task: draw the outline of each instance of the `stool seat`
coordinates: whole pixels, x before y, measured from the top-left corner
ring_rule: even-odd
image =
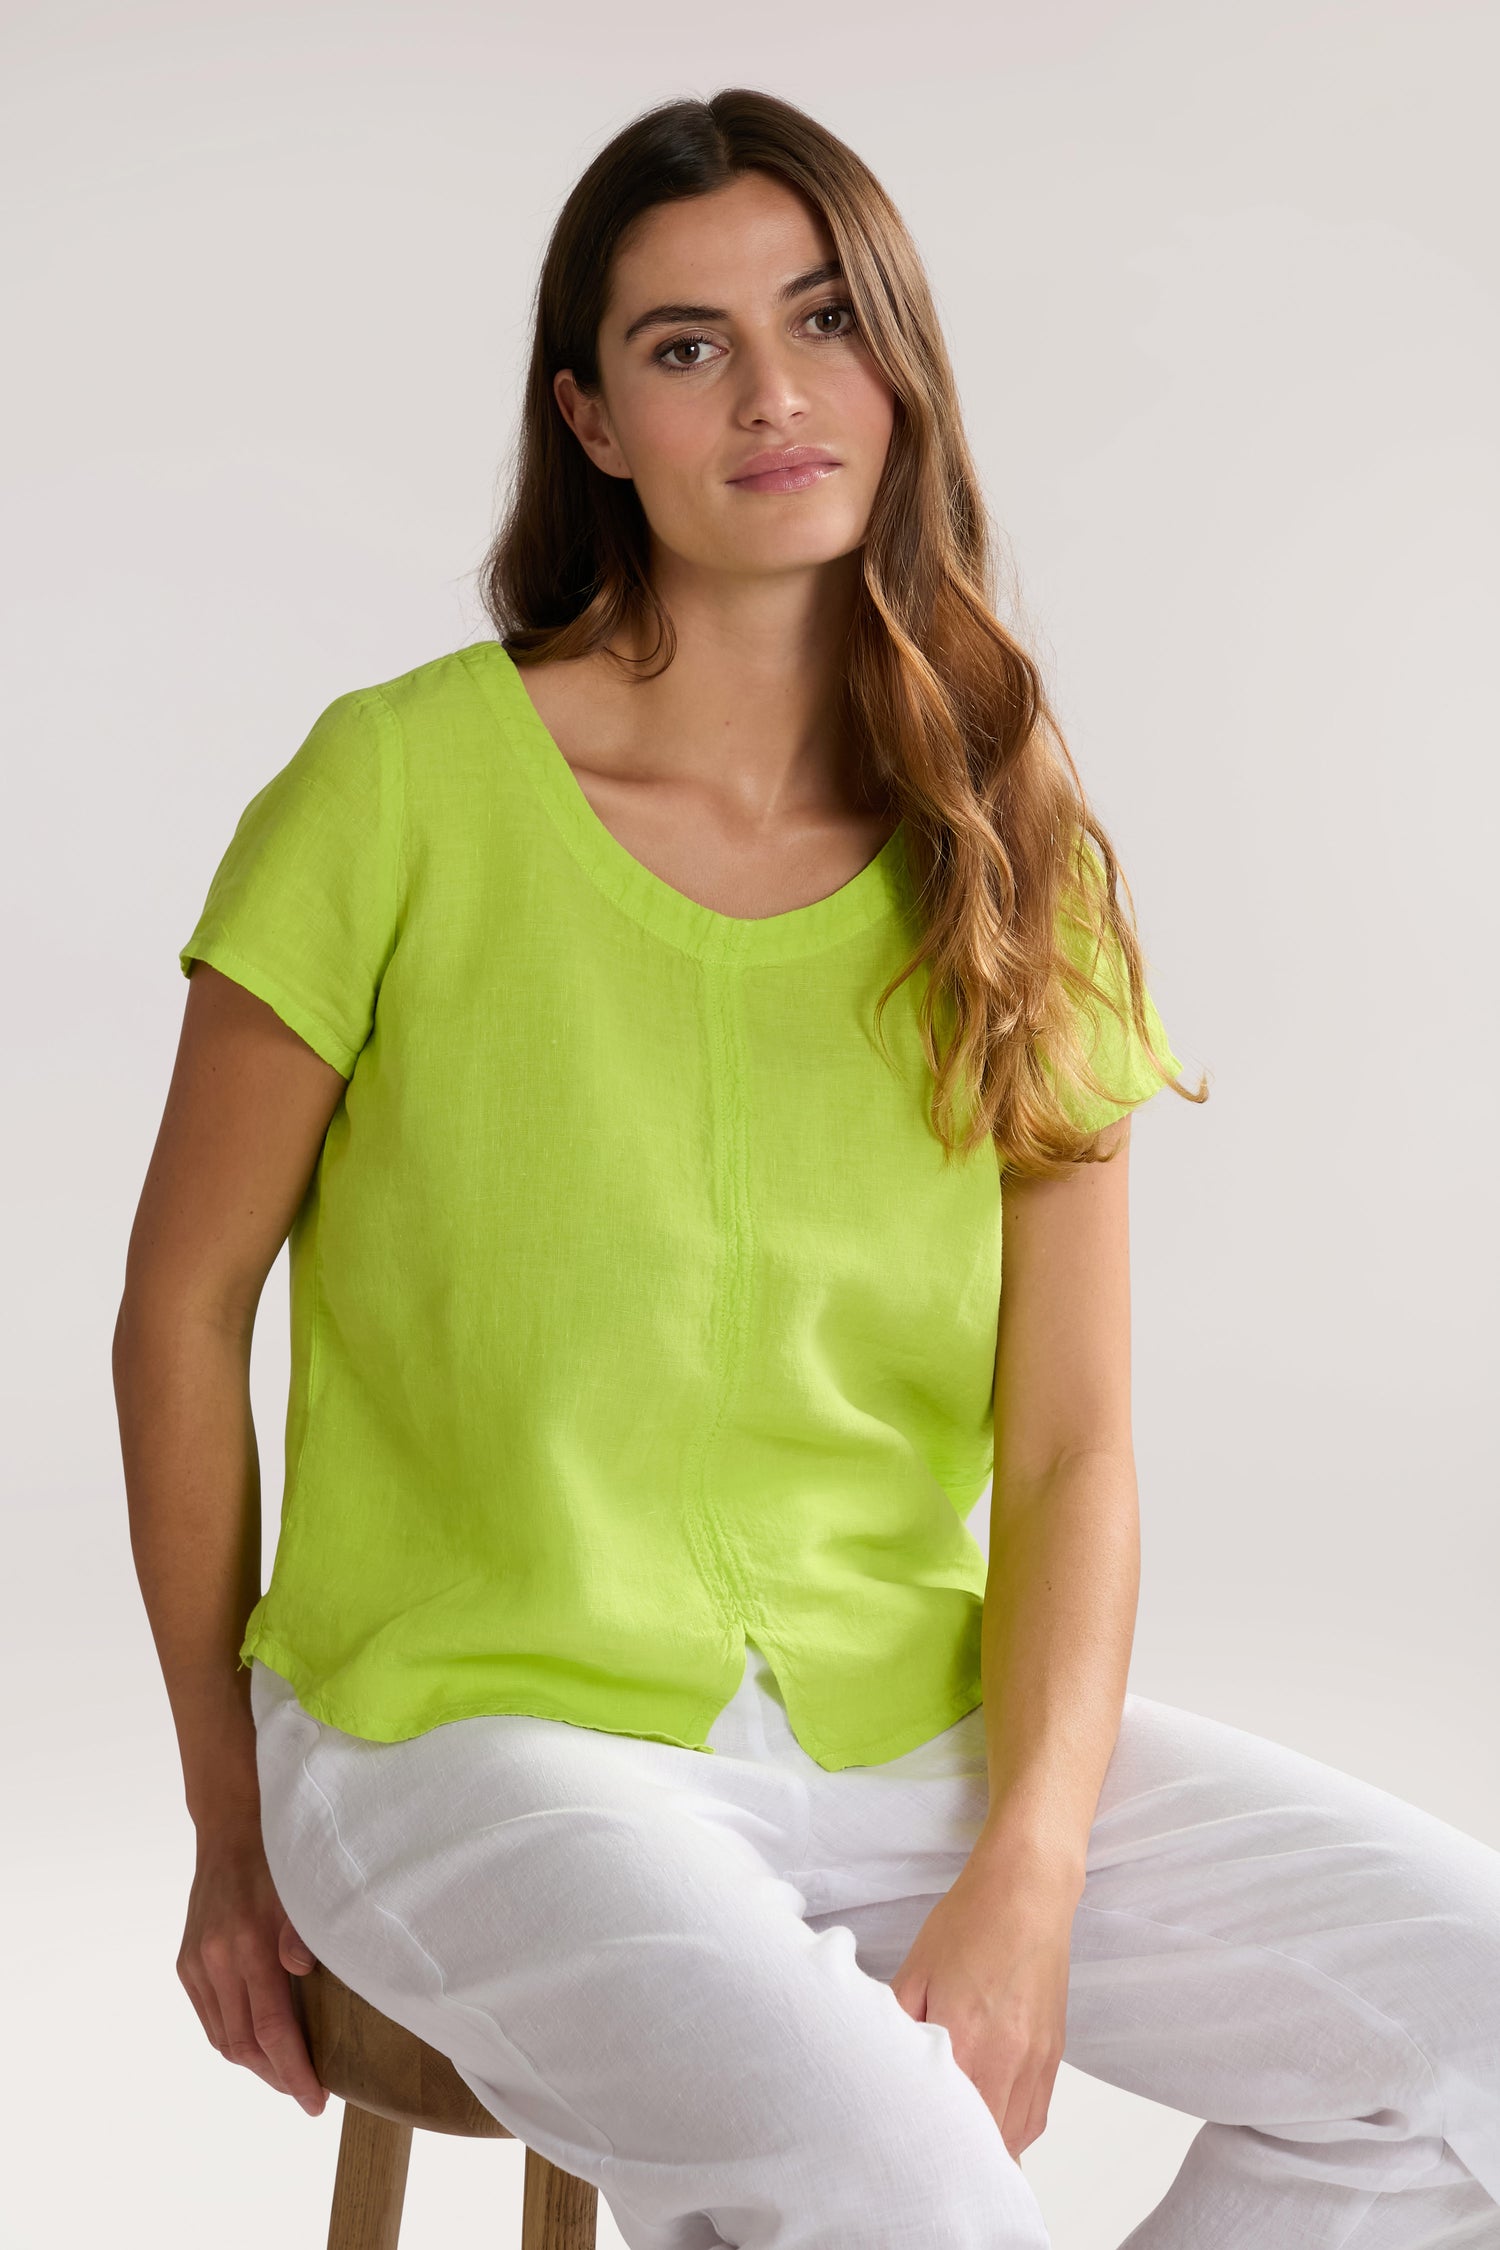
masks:
[[[321,2084],[342,2099],[396,2124],[468,2137],[515,2137],[480,2102],[447,2057],[373,2006],[321,1963],[305,1976],[292,1977],[309,2050]]]
[[[448,2057],[385,2015],[319,1962],[308,1974],[290,1978],[296,2009],[318,2079],[345,2104],[327,2250],[397,2250],[413,2129],[477,2138],[516,2138],[476,2097]],[[596,2250],[597,2190],[527,2147],[523,2199],[522,2250]]]

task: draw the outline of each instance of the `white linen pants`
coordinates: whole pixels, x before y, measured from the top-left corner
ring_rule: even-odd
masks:
[[[392,1745],[354,1738],[309,1717],[287,1683],[256,1659],[252,1682],[265,1847],[282,1905],[316,1957],[387,2014],[449,2056],[480,2102],[527,2144],[598,2188],[631,2250],[1047,2250],[1038,2201],[941,2024],[917,2022],[888,1988],[920,1925],[963,1866],[988,1807],[982,1708],[888,1764],[826,1772],[795,1741],[769,1664],[752,1643],[741,1685],[710,1731],[716,1755],[527,1715],[470,1717]],[[1500,1853],[1403,1800],[1270,1740],[1131,1693],[1089,1837],[1085,1886],[1071,1929],[1065,2060],[1087,2073],[1205,2120],[1165,2196],[1125,2239],[1144,2250],[1500,2250]]]

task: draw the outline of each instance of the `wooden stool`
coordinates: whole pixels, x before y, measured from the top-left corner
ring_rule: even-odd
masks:
[[[516,2137],[481,2104],[446,2057],[364,2000],[323,1964],[289,1981],[319,2082],[345,2102],[327,2250],[397,2250],[413,2128],[472,2137]],[[522,2250],[596,2250],[597,2188],[554,2166],[528,2146],[525,2155]]]

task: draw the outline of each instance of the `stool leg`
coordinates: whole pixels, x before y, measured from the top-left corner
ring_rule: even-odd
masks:
[[[528,2146],[525,2156],[522,2239],[522,2250],[596,2250],[598,2192],[594,2185],[560,2169]]]
[[[397,2250],[413,2130],[346,2102],[344,2113],[327,2246],[327,2250]]]

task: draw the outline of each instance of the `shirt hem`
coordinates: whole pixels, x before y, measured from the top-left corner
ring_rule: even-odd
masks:
[[[639,1740],[660,1742],[714,1756],[713,1745],[662,1730],[633,1729],[581,1717],[576,1707],[565,1710],[560,1702],[541,1693],[515,1697],[498,1694],[459,1704],[448,1704],[407,1731],[379,1731],[366,1722],[359,1723],[318,1690],[307,1667],[267,1633],[247,1640],[239,1652],[242,1660],[257,1658],[291,1685],[305,1713],[319,1723],[362,1740],[389,1744],[411,1740],[437,1727],[468,1718],[494,1716],[534,1716]]]
[[[362,1740],[390,1743],[409,1740],[438,1726],[476,1716],[534,1716],[634,1739],[657,1742],[711,1756],[717,1754],[712,1743],[665,1730],[634,1729],[580,1716],[577,1708],[564,1709],[560,1701],[540,1693],[521,1696],[494,1695],[460,1704],[448,1704],[407,1733],[372,1731],[368,1722],[357,1723],[331,1699],[320,1693],[307,1666],[268,1632],[247,1637],[239,1652],[242,1663],[256,1657],[290,1684],[306,1714],[316,1721]],[[798,1734],[799,1746],[826,1771],[884,1763],[924,1744],[982,1702],[982,1685],[977,1680],[932,1713],[925,1714],[880,1737],[850,1746],[839,1746]],[[702,1731],[705,1737],[723,1706],[718,1704],[710,1714]]]
[[[934,1715],[927,1715],[907,1723],[893,1732],[841,1752],[825,1745],[822,1750],[810,1739],[799,1737],[803,1748],[827,1771],[838,1771],[848,1767],[882,1764],[924,1744],[979,1706],[983,1700],[981,1683],[976,1681],[955,1699],[951,1699]]]

